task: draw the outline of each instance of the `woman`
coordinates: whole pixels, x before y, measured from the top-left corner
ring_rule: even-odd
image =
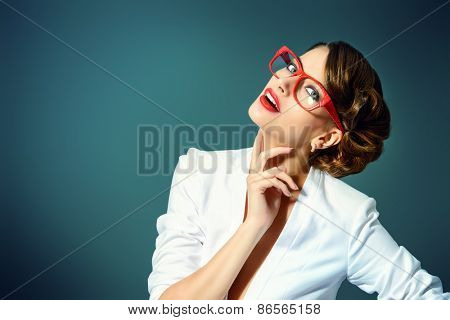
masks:
[[[403,247],[397,244],[379,222],[375,200],[338,179],[360,172],[371,162],[379,158],[390,132],[390,113],[384,100],[380,81],[377,74],[360,52],[345,42],[317,43],[299,57],[284,45],[270,61],[269,66],[272,76],[261,94],[249,108],[249,116],[260,128],[252,148],[208,152],[190,148],[187,155],[181,156],[174,174],[167,212],[157,219],[158,235],[152,261],[153,269],[148,280],[150,299],[334,299],[342,282],[346,279],[368,293],[378,292],[378,299],[450,299],[450,293],[444,293],[440,279],[421,268],[420,262]],[[204,170],[205,166],[214,167],[213,172]]]

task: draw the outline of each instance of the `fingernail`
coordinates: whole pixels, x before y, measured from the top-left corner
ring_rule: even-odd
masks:
[[[295,184],[295,189],[298,190],[299,190],[299,187],[296,185]]]

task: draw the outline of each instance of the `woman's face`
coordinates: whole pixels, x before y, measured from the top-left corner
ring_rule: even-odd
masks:
[[[311,144],[312,138],[320,139],[328,135],[334,123],[325,108],[321,107],[311,111],[307,111],[297,104],[293,94],[293,89],[298,77],[278,78],[272,76],[266,86],[250,107],[248,111],[249,115],[253,122],[259,126],[266,135],[270,134],[270,140],[279,145],[285,145],[295,147]],[[325,66],[328,53],[328,47],[322,46],[304,53],[300,58],[304,71],[319,81],[324,85],[325,81]],[[274,99],[278,100],[279,108],[279,112],[267,108],[261,103],[260,98],[269,87],[272,91],[272,94],[277,95]],[[334,128],[339,131],[335,125]]]

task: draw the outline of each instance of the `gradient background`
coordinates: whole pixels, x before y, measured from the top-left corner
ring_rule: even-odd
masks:
[[[378,71],[392,115],[392,135],[386,142],[385,153],[360,174],[344,178],[347,183],[376,199],[381,222],[399,244],[404,246],[422,263],[422,267],[442,280],[445,292],[450,290],[450,243],[448,236],[450,225],[448,188],[449,130],[449,45],[448,39],[450,4],[416,24],[445,1],[295,1],[279,6],[273,1],[48,1],[6,1],[12,6],[96,63],[92,63],[5,5],[0,2],[1,210],[0,231],[1,259],[0,293],[2,297],[26,283],[7,298],[12,299],[148,299],[147,283],[156,236],[156,218],[166,211],[168,192],[159,193],[170,186],[171,175],[137,176],[137,128],[139,124],[167,125],[180,123],[117,79],[120,79],[194,127],[204,124],[246,124],[251,122],[246,111],[269,79],[267,63],[277,48],[286,43],[299,53],[317,41],[344,40],[358,48]],[[376,294],[369,295],[344,281],[338,299],[376,299]],[[232,148],[249,147],[236,141]],[[131,211],[127,218],[105,230]],[[139,206],[155,196],[155,201]],[[86,243],[103,230],[101,235]]]

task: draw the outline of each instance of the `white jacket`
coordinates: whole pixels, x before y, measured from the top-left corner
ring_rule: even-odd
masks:
[[[378,299],[450,299],[450,292],[443,293],[442,281],[421,268],[421,264],[404,246],[399,246],[379,222],[375,199],[364,194],[338,179],[321,170],[311,167],[298,199],[278,239],[251,281],[244,299],[334,299],[342,282],[346,279],[367,293],[378,292]],[[153,269],[148,278],[149,299],[157,299],[166,288],[194,272],[207,263],[235,232],[243,220],[246,191],[246,180],[251,158],[252,147],[235,150],[206,151],[190,148],[187,155],[181,155],[173,176],[167,212],[158,217],[156,225],[158,234],[152,260]]]

